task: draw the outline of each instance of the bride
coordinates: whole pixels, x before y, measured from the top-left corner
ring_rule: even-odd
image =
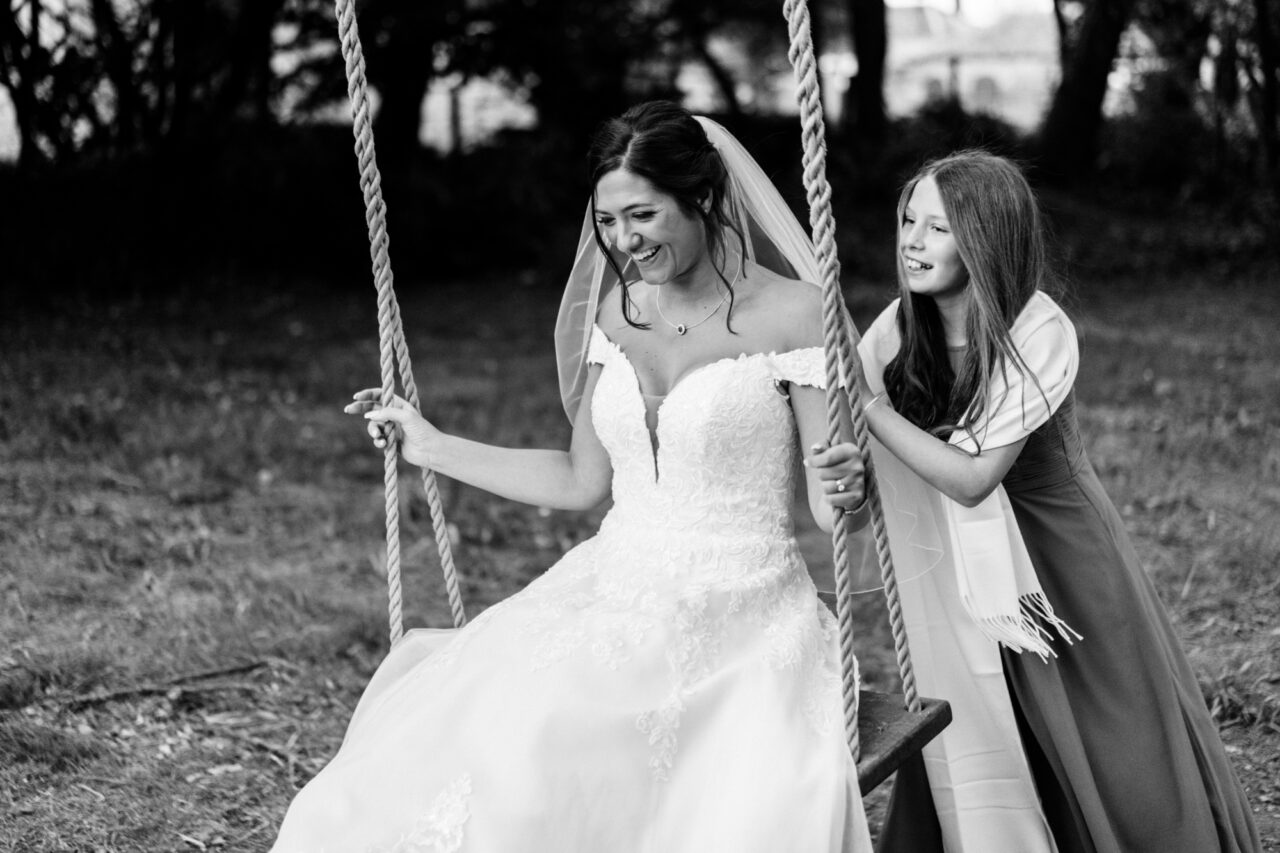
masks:
[[[444,434],[401,399],[382,409],[376,390],[359,392],[346,411],[365,415],[376,444],[392,429],[406,460],[514,500],[563,509],[586,509],[613,498],[599,531],[524,589],[457,631],[413,631],[396,644],[365,690],[337,756],[294,798],[273,849],[277,853],[396,851],[751,853],[871,851],[856,770],[844,740],[835,621],[817,599],[794,538],[791,508],[800,446],[809,507],[820,527],[865,523],[862,467],[852,444],[826,448],[821,299],[812,247],[779,195],[744,149],[720,126],[666,102],[650,102],[602,125],[589,152],[593,191],[556,331],[562,393],[574,428],[569,451],[498,448]]]

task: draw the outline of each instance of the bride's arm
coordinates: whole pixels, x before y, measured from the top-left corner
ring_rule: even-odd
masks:
[[[840,508],[844,523],[856,529],[865,525],[868,515],[866,511],[864,469],[856,446],[846,440],[829,448],[825,390],[810,382],[817,377],[810,375],[803,382],[789,382],[789,394],[798,434],[806,479],[807,503],[819,528],[830,533]],[[767,315],[776,332],[784,336],[786,351],[799,351],[822,347],[824,338],[822,292],[818,286],[785,279],[776,279],[780,284],[768,292],[773,298],[767,305]],[[840,433],[843,437],[853,435],[847,417],[848,405],[839,406],[844,415]],[[820,352],[817,367],[823,368]]]
[[[404,400],[397,397],[391,407],[378,406],[379,390],[358,392],[355,401],[345,409],[350,413],[362,413],[374,424],[395,423],[401,438],[401,453],[406,461],[515,501],[557,509],[582,510],[596,506],[608,496],[612,475],[611,462],[595,431],[589,406],[601,368],[593,366],[588,374],[568,450],[504,448],[470,440],[441,432]]]
[[[856,529],[864,526],[867,520],[864,471],[862,461],[855,445],[847,441],[828,448],[825,391],[815,387],[792,385],[790,393],[804,462],[808,503],[816,523],[823,531],[831,532],[838,507],[844,510],[857,509],[852,513],[846,513],[846,522]],[[837,482],[844,485],[843,491],[837,488]],[[846,424],[843,433],[849,432]]]

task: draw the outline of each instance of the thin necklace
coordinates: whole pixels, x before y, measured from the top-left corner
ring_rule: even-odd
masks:
[[[690,330],[700,325],[708,320],[718,312],[728,298],[732,287],[737,282],[742,270],[742,265],[740,262],[737,272],[720,300],[709,313],[699,320],[691,324],[679,323],[674,323],[667,318],[663,312],[660,304],[662,288],[659,288],[655,297],[655,306],[660,317],[665,323],[675,330],[678,335],[683,336]]]

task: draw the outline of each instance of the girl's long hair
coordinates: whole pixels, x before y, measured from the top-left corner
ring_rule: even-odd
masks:
[[[910,292],[900,245],[897,264],[901,300],[897,319],[902,345],[885,370],[885,388],[896,410],[914,424],[946,439],[956,428],[964,428],[977,441],[971,429],[1000,402],[991,400],[991,378],[1008,366],[1030,375],[1010,336],[1010,328],[1031,297],[1048,284],[1044,228],[1035,196],[1021,170],[1010,160],[979,150],[966,150],[926,163],[902,189],[897,210],[899,235],[913,190],[923,178],[933,176],[969,282],[964,290],[966,351],[955,371],[948,356],[940,312],[931,297]]]

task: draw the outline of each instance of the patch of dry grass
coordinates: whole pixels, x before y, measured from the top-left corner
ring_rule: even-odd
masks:
[[[271,280],[204,286],[166,302],[52,303],[5,316],[0,327],[0,851],[265,851],[292,793],[332,755],[359,692],[386,648],[381,458],[370,450],[361,425],[339,411],[352,390],[378,382],[373,295],[337,296]],[[1280,844],[1280,737],[1276,716],[1280,658],[1277,507],[1280,503],[1280,342],[1273,332],[1280,302],[1271,270],[1244,281],[1188,276],[1141,289],[1082,282],[1076,309],[1085,343],[1079,395],[1091,452],[1169,606],[1271,845]],[[506,444],[561,443],[568,434],[555,389],[549,334],[558,294],[503,280],[437,286],[426,294],[402,283],[402,305],[426,405],[443,427]],[[549,513],[494,500],[472,489],[441,482],[472,613],[520,587],[591,530],[598,514]],[[448,624],[426,505],[414,476],[403,477],[406,620],[410,626]],[[860,656],[869,683],[893,690],[893,658],[878,596],[860,596]],[[854,308],[864,320],[886,292],[859,286]],[[816,575],[826,561],[823,542],[805,531]]]

